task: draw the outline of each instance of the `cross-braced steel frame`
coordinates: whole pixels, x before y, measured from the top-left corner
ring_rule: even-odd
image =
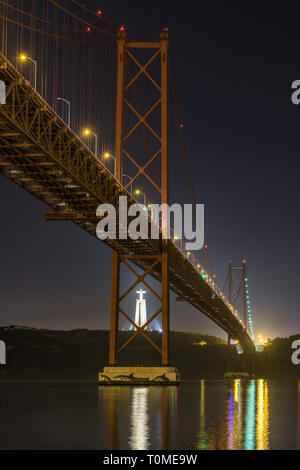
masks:
[[[128,158],[134,165],[137,170],[136,174],[125,188],[129,188],[142,173],[160,194],[161,204],[169,204],[168,157],[168,31],[163,31],[160,36],[160,41],[154,42],[133,42],[127,41],[125,32],[120,30],[118,38],[117,65],[117,92],[116,115],[116,140],[115,151],[116,165],[115,176],[121,183],[123,172],[123,159]],[[159,257],[155,257],[152,265],[140,276],[123,257],[114,250],[112,258],[111,322],[110,327],[110,342],[109,363],[114,366],[117,361],[117,355],[138,335],[144,336],[161,355],[162,365],[169,365],[169,261],[167,240],[161,240],[161,251]],[[146,284],[145,277],[158,264],[160,264],[162,292],[160,297],[147,283],[148,288],[161,302],[160,308],[145,325],[140,326],[135,324],[121,308],[120,303],[139,282]],[[159,143],[159,148],[148,160],[145,165],[140,165],[125,147],[129,137],[134,136],[139,126],[145,126],[152,134]],[[159,97],[143,116],[136,105],[130,102],[125,93],[133,86],[143,73],[159,93]],[[137,277],[136,282],[121,297],[119,292],[120,278],[120,266],[121,262],[125,263],[134,273]],[[117,340],[118,332],[119,314],[123,315],[135,328],[135,333],[118,349]],[[160,349],[145,333],[145,329],[161,312],[162,318],[162,345]],[[160,186],[147,174],[146,170],[153,161],[160,156],[161,158],[161,179]],[[136,65],[139,71],[125,84],[125,64],[129,57]],[[147,120],[159,106],[161,110],[160,117],[160,135],[154,130]],[[136,115],[137,121],[128,132],[124,135],[124,118],[128,108]],[[135,49],[152,49],[153,53],[144,66],[135,56]],[[160,56],[160,84],[149,73],[149,66]],[[166,214],[162,213],[162,230],[166,229],[167,223]],[[133,257],[143,259],[149,259],[149,255],[145,253]]]

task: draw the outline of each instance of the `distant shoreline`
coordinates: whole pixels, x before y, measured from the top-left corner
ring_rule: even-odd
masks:
[[[67,331],[61,330],[34,329],[21,326],[0,327],[0,339],[5,342],[7,351],[7,365],[0,365],[0,381],[12,380],[73,381],[97,381],[98,373],[108,362],[109,330],[94,330],[80,329]],[[223,378],[227,368],[227,343],[222,339],[212,336],[199,333],[172,332],[170,334],[170,365],[176,366],[180,372],[183,381],[187,381],[204,379],[209,380],[219,380]],[[257,378],[282,379],[300,378],[300,366],[294,366],[291,361],[291,345],[294,340],[300,338],[300,334],[289,338],[276,338],[261,352],[255,354],[255,372]],[[137,337],[119,357],[119,365],[149,366],[160,365],[160,357],[156,350],[141,337]],[[236,348],[232,344],[231,351],[231,371],[243,371],[243,355],[237,353]],[[161,334],[156,331],[146,333],[156,344],[160,344]],[[126,331],[120,331],[119,335],[121,344],[128,339],[132,332]]]

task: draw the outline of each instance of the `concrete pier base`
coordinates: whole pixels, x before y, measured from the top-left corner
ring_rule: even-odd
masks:
[[[227,372],[224,374],[224,378],[250,378],[250,374],[247,372]]]
[[[158,367],[132,367],[110,366],[108,367],[104,367],[103,372],[99,372],[99,385],[175,385],[179,385],[180,381],[180,375],[176,368],[164,366]]]

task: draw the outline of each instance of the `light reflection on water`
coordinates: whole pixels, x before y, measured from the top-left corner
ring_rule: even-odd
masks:
[[[105,405],[105,409],[113,413],[107,421],[110,425],[114,415],[118,422],[118,436],[113,433],[114,441],[107,442],[107,449],[126,448],[138,450],[155,449],[225,449],[266,450],[272,448],[270,441],[270,418],[278,426],[275,406],[270,416],[270,388],[273,384],[264,379],[255,380],[235,379],[236,380],[213,381],[203,380],[191,383],[184,383],[179,387],[115,387],[99,388],[99,402],[107,401],[110,406]],[[291,436],[290,442],[281,443],[284,448],[297,448],[296,441],[299,445],[300,425],[300,381],[290,389],[297,390],[297,399],[294,404],[297,435]],[[124,410],[123,403],[127,403],[128,417]],[[114,411],[110,410],[113,402]],[[275,392],[277,388],[273,385]]]
[[[248,449],[300,449],[300,381],[268,380],[261,379],[255,380],[235,379],[237,380],[204,380],[184,382],[178,387],[170,386],[139,387],[133,386],[98,387],[95,382],[15,381],[4,381],[0,383],[0,449],[150,449]]]
[[[148,423],[149,419],[148,414],[149,414],[148,405],[148,396],[149,388],[134,388],[132,393],[131,416],[131,433],[129,441],[130,448],[133,450],[141,450],[139,449],[148,450],[149,432]]]
[[[264,450],[269,448],[269,393],[268,386],[267,382],[262,379],[258,380],[257,401],[256,426],[256,448],[259,450]]]

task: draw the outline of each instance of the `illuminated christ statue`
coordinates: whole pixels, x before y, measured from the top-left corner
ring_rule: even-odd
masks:
[[[144,325],[147,321],[146,304],[146,299],[143,298],[143,295],[147,293],[141,289],[135,293],[139,294],[139,298],[136,301],[135,323],[135,324],[140,327]]]

